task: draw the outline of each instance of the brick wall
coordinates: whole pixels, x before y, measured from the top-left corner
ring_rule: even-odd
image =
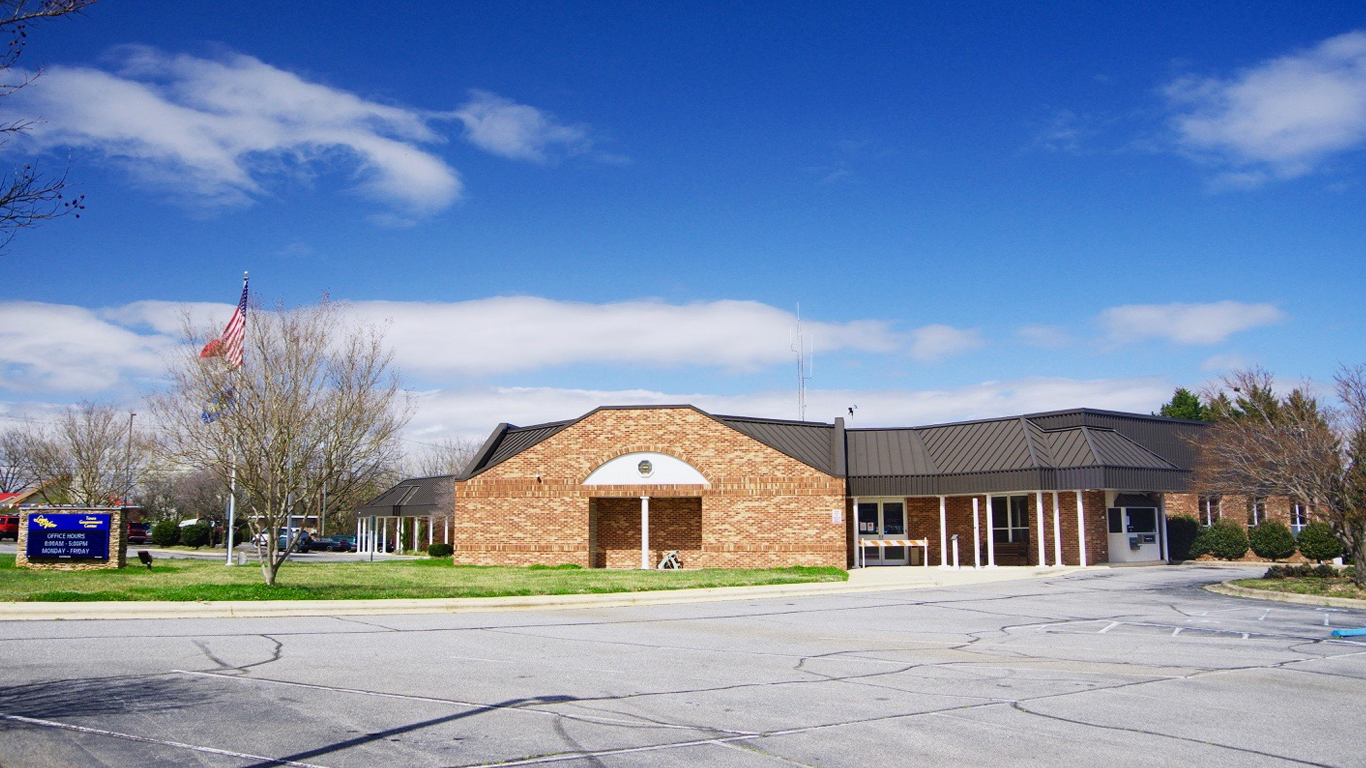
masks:
[[[651,497],[651,550],[657,550],[655,535],[673,537],[684,545],[667,548],[683,550],[685,567],[764,567],[801,564],[843,567],[847,564],[848,514],[831,515],[845,509],[844,479],[832,477],[756,441],[689,407],[603,410],[592,413],[544,441],[473,478],[456,484],[453,538],[457,563],[516,565],[569,563],[629,567],[639,567],[639,497]],[[693,465],[710,485],[582,485],[590,473],[604,462],[625,454],[644,451],[664,453]],[[635,536],[634,557],[628,553],[631,534]],[[662,516],[656,524],[656,503]]]

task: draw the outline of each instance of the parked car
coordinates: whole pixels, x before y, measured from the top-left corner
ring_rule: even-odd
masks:
[[[150,524],[145,522],[129,522],[127,525],[127,543],[132,544],[147,544],[150,540]]]
[[[323,551],[352,552],[357,551],[356,539],[355,535],[332,535],[313,539],[309,548]]]
[[[11,515],[0,515],[0,539],[18,539],[19,525],[19,516]]]
[[[308,553],[312,548],[313,539],[307,530],[286,531],[282,530],[277,541],[277,549],[282,552],[287,549],[290,545],[292,537],[300,537],[294,551],[298,553]]]

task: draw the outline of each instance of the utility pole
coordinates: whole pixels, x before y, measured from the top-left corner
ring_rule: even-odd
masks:
[[[122,501],[124,505],[128,504],[133,482],[133,477],[131,465],[131,450],[132,446],[135,412],[130,411],[128,431],[125,454],[125,462],[126,482]]]

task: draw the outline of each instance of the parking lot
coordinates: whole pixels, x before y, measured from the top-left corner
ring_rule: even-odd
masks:
[[[681,766],[1046,765],[1361,766],[1360,703],[1366,690],[1366,643],[1329,637],[1332,627],[1366,626],[1366,613],[1219,596],[1198,586],[1257,570],[1183,566],[1105,570],[961,587],[621,608],[353,618],[19,622],[0,624],[0,766],[136,765],[485,766]]]

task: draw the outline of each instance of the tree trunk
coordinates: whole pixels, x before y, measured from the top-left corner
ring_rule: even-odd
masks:
[[[1348,539],[1348,551],[1353,569],[1353,580],[1356,586],[1360,589],[1366,590],[1366,525],[1358,527]]]

